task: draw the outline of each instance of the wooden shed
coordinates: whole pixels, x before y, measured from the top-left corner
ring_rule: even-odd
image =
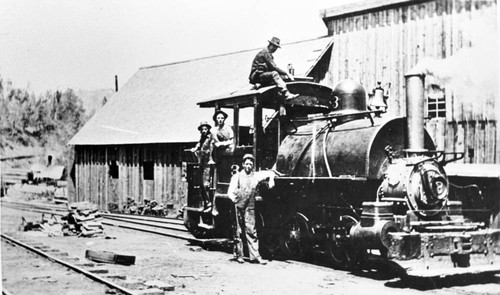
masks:
[[[500,114],[498,66],[497,0],[370,0],[322,10],[320,14],[334,43],[329,69],[324,84],[333,85],[341,79],[350,78],[359,81],[369,90],[375,87],[378,80],[384,85],[390,84],[388,104],[388,116],[402,115],[406,114],[404,75],[416,67],[427,75],[426,128],[432,135],[439,149],[456,152],[466,152],[461,163],[500,164],[500,131],[497,124]]]
[[[440,149],[452,152],[465,152],[461,165],[492,165],[471,170],[475,177],[482,177],[480,171],[494,169],[489,177],[498,180],[500,176],[500,130],[497,123],[500,112],[497,63],[498,45],[496,30],[497,12],[497,0],[368,0],[351,5],[339,6],[319,11],[329,35],[316,39],[286,44],[275,54],[276,64],[284,66],[292,64],[297,75],[313,77],[316,82],[332,87],[342,79],[350,78],[361,82],[369,93],[380,81],[389,91],[387,116],[406,115],[404,75],[415,67],[427,75],[426,126]],[[196,127],[201,120],[210,121],[212,115],[209,110],[197,108],[196,103],[221,94],[249,89],[248,78],[250,63],[259,49],[255,49],[198,59],[142,68],[108,102],[82,129],[69,143],[75,146],[75,194],[72,201],[93,201],[105,210],[111,205],[121,209],[129,197],[141,203],[145,198],[153,199],[177,209],[185,203],[186,184],[183,180],[183,150],[195,144],[199,137]],[[459,165],[450,173],[460,177],[464,167]]]
[[[210,110],[198,108],[197,102],[222,94],[251,88],[248,79],[251,62],[261,48],[156,66],[141,68],[72,139],[69,144],[75,147],[75,163],[74,174],[76,194],[70,197],[70,201],[90,201],[97,204],[101,210],[122,209],[129,197],[140,204],[146,198],[169,206],[174,212],[186,203],[186,184],[183,178],[183,159],[184,149],[192,147],[199,138],[198,126],[201,121],[211,121],[213,115]],[[330,36],[281,45],[281,50],[275,53],[275,61],[285,69],[289,63],[293,65],[296,75],[322,78],[328,67],[332,44]]]

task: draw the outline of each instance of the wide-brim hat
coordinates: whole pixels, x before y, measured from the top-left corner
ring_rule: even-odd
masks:
[[[255,160],[254,156],[251,154],[246,154],[243,156],[243,160],[242,160],[243,162],[248,159],[252,160],[253,163]]]
[[[210,130],[212,127],[207,121],[204,121],[200,122],[200,123],[198,127],[198,130],[201,131],[201,128],[204,126],[208,126],[206,127]]]
[[[218,110],[214,113],[213,118],[214,123],[216,120],[217,115],[222,114],[224,117],[224,119],[227,119],[228,116],[226,112],[225,114],[225,112],[221,110]]]
[[[270,41],[269,39],[268,42],[278,47],[279,48],[281,48],[280,43],[280,39],[276,37],[272,37]]]

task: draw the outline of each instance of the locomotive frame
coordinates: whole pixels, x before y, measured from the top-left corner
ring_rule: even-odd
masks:
[[[435,151],[435,145],[423,126],[423,75],[411,74],[407,76],[407,117],[381,119],[382,110],[369,110],[366,105],[366,94],[364,88],[351,80],[342,81],[334,89],[311,82],[288,82],[288,88],[300,97],[286,103],[273,86],[236,93],[199,103],[200,108],[233,109],[233,125],[235,136],[235,148],[232,154],[215,150],[215,165],[204,167],[197,163],[187,163],[188,203],[184,210],[184,224],[196,238],[233,240],[234,207],[226,194],[231,175],[238,169],[243,154],[251,153],[255,156],[255,170],[272,169],[278,173],[275,188],[271,190],[261,184],[257,205],[259,242],[263,256],[300,259],[310,254],[323,255],[337,268],[349,269],[363,267],[369,262],[383,263],[401,276],[433,277],[469,273],[500,273],[500,229],[488,229],[488,221],[484,214],[462,208],[461,200],[478,198],[479,192],[464,194],[451,187],[443,167],[464,155]],[[252,109],[251,127],[240,124],[240,116],[243,109]],[[205,188],[202,182],[202,169],[209,169],[211,176],[210,187]],[[203,197],[209,197],[214,206],[210,208],[203,208]]]

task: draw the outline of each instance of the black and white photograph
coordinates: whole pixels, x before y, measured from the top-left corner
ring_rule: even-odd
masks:
[[[145,0],[0,0],[0,230],[1,234],[0,271],[2,295],[41,294],[88,295],[245,294],[430,294],[500,294],[500,68],[497,0],[319,0],[315,1]]]

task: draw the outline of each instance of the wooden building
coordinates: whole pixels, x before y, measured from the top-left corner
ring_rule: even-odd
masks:
[[[284,67],[292,63],[297,75],[313,77],[316,82],[333,87],[342,79],[350,78],[361,82],[368,92],[380,82],[389,89],[388,110],[386,116],[406,115],[404,75],[415,68],[427,74],[426,126],[440,149],[465,153],[462,164],[493,164],[493,178],[500,178],[500,129],[497,125],[500,109],[498,91],[496,18],[497,14],[497,0],[369,0],[354,4],[326,9],[320,12],[329,36],[316,39],[286,44],[275,55],[276,62]],[[121,209],[129,197],[141,203],[145,198],[153,199],[177,209],[185,203],[186,184],[183,180],[183,150],[194,145],[199,137],[196,127],[201,120],[210,121],[212,113],[198,107],[196,103],[224,93],[233,93],[250,87],[247,80],[251,59],[261,49],[256,49],[163,65],[141,68],[124,86],[84,127],[70,142],[75,148],[75,165],[76,193],[72,201],[88,200],[97,203],[102,210],[113,206]],[[474,177],[492,169],[475,167]],[[485,36],[488,41],[486,49],[480,36]],[[460,165],[455,171],[464,171]]]
[[[209,110],[199,108],[196,103],[211,97],[240,90],[249,90],[252,86],[247,82],[252,59],[261,48],[245,51],[156,66],[141,68],[72,139],[69,144],[75,147],[75,193],[69,202],[88,201],[98,204],[101,210],[122,209],[129,197],[139,203],[146,199],[155,200],[170,207],[173,213],[186,203],[186,184],[183,179],[183,159],[184,149],[192,147],[199,138],[198,126],[201,121],[211,121],[213,114]],[[330,36],[316,39],[286,44],[275,55],[276,62],[284,67],[292,63],[297,75],[322,77],[327,68],[332,45]]]
[[[368,90],[375,87],[377,80],[384,85],[391,82],[388,102],[388,114],[393,116],[406,114],[404,75],[416,67],[425,74],[436,76],[432,79],[426,79],[428,99],[426,106],[427,128],[433,136],[438,148],[456,152],[466,152],[462,163],[500,163],[500,132],[497,124],[500,114],[500,101],[498,87],[498,66],[497,4],[495,0],[388,0],[376,1],[371,0],[323,10],[320,14],[334,43],[329,70],[325,83],[333,85],[341,79],[349,78],[360,81]]]

